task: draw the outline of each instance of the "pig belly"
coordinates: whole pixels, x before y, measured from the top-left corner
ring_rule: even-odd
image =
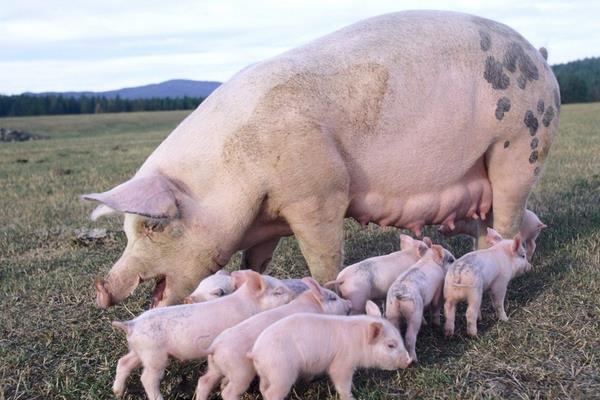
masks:
[[[431,182],[431,186],[426,184],[419,190],[404,184],[403,173],[398,174],[397,180],[388,182],[381,182],[377,185],[370,185],[365,191],[360,184],[355,185],[355,189],[351,188],[351,200],[347,215],[357,220],[363,225],[372,222],[382,226],[392,226],[410,229],[419,234],[423,225],[430,224],[442,224],[453,227],[455,220],[467,218],[485,218],[490,208],[492,199],[491,186],[486,173],[483,154],[466,173],[460,175],[460,169],[454,172],[461,176],[446,184],[436,184],[435,180],[439,180],[439,175],[429,176],[416,167],[407,172],[423,182]],[[378,178],[374,177],[368,182],[378,182]]]

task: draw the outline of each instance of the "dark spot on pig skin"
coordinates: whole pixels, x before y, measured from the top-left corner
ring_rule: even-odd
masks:
[[[504,56],[503,64],[506,69],[513,73],[517,70],[517,63],[520,56],[523,52],[523,48],[514,42],[509,45],[509,47]]]
[[[517,84],[520,89],[525,89],[527,81],[527,79],[522,75],[520,75],[517,79]]]
[[[512,73],[517,71],[517,67],[521,73],[517,81],[518,85],[521,89],[524,89],[527,81],[536,80],[539,78],[539,73],[535,64],[529,55],[526,54],[521,45],[517,44],[516,42],[512,42],[504,55],[503,66]]]
[[[530,144],[532,150],[535,150],[537,148],[538,144],[538,138],[533,138],[531,142],[531,146]]]
[[[480,44],[482,52],[483,51],[488,51],[491,47],[491,36],[486,32],[482,30],[479,30],[479,34],[481,38]]]
[[[524,122],[525,126],[529,128],[530,135],[533,136],[536,134],[539,124],[537,118],[536,118],[531,110],[528,110],[525,115]]]
[[[555,88],[553,92],[555,105],[558,110],[560,110],[561,101],[560,96],[560,94],[558,90],[556,89]]]
[[[540,99],[538,102],[537,106],[537,110],[539,114],[542,114],[544,112],[545,106],[543,99]]]
[[[538,166],[536,167],[535,168],[533,172],[535,176],[538,176],[541,170],[542,169]]]
[[[539,50],[540,53],[544,59],[545,60],[547,61],[548,57],[548,52],[546,48],[542,47]]]
[[[543,117],[542,122],[545,127],[548,127],[552,120],[554,116],[554,110],[552,106],[549,106],[545,113]]]
[[[510,99],[506,97],[503,97],[498,100],[495,115],[498,120],[500,120],[504,117],[504,113],[509,111],[511,106],[511,104]]]
[[[503,72],[503,68],[502,63],[496,61],[494,57],[491,56],[487,57],[485,65],[484,78],[491,84],[494,89],[505,89],[509,86],[510,80],[508,76]]]
[[[534,163],[537,161],[538,157],[538,152],[539,151],[535,150],[530,154],[529,161],[529,162],[533,164]]]
[[[510,144],[510,140],[509,142],[508,140],[504,142],[504,148],[508,148]]]
[[[357,269],[360,273],[365,275],[365,278],[369,285],[373,286],[375,277],[374,276],[374,270],[373,272],[374,265],[372,261],[363,261],[357,265]]]

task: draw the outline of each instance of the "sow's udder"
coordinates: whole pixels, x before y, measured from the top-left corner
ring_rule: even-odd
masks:
[[[440,190],[432,190],[414,194],[402,193],[383,194],[375,192],[360,193],[353,195],[348,214],[364,225],[372,221],[381,226],[393,226],[411,229],[416,235],[420,237],[422,227],[427,224],[442,224],[454,230],[454,221],[466,218],[478,218],[485,219],[491,207],[492,197],[491,186],[486,174],[483,161],[459,181]]]

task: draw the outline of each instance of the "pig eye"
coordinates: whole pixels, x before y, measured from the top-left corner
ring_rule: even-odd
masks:
[[[394,343],[388,343],[388,345],[387,345],[389,349],[394,349],[398,346]]]
[[[456,260],[455,259],[454,257],[450,257],[448,261],[450,262],[448,263],[452,263]]]
[[[155,232],[160,232],[164,231],[166,224],[164,220],[160,219],[150,219],[144,222],[144,228],[150,231]]]
[[[278,288],[273,291],[274,295],[279,296],[283,295],[284,293],[284,289],[281,287]]]

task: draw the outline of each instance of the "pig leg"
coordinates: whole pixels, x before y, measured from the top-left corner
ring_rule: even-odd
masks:
[[[442,305],[443,300],[442,299],[442,287],[440,286],[433,296],[430,311],[431,309],[432,324],[439,327],[441,324],[440,317],[440,313]]]
[[[297,374],[291,371],[279,370],[269,376],[267,384],[263,386],[263,378],[261,375],[261,382],[260,389],[265,400],[283,400],[289,392],[297,378]]]
[[[479,314],[481,306],[482,300],[482,292],[479,288],[475,288],[469,293],[468,300],[468,305],[466,313],[467,325],[467,334],[470,336],[477,336],[477,318]]]
[[[160,383],[164,373],[164,371],[168,363],[168,355],[161,352],[155,352],[151,353],[146,353],[141,357],[144,368],[141,377],[141,381],[149,400],[164,400],[160,392]]]
[[[423,308],[415,305],[413,315],[407,320],[407,327],[405,335],[405,341],[406,347],[413,362],[417,362],[416,347],[417,336],[421,326],[421,322],[423,318]]]
[[[127,354],[119,359],[116,370],[116,374],[114,383],[112,389],[114,394],[118,397],[122,396],[124,392],[126,379],[130,375],[132,371],[140,365],[140,360],[136,354],[132,350]]]
[[[335,280],[342,263],[343,239],[343,221],[348,202],[346,193],[337,194],[333,193],[324,198],[314,197],[306,201],[299,201],[288,206],[282,213],[286,219],[295,235],[313,277],[322,284],[329,281]]]
[[[222,392],[221,395],[224,400],[238,400],[242,394],[246,391],[251,384],[255,376],[255,372],[253,368],[248,369],[248,368],[241,367],[234,370],[228,372],[230,372],[228,376],[229,380]]]
[[[368,299],[369,301],[369,297],[365,289],[357,292],[349,294],[346,298],[351,301],[352,305],[351,314],[354,315],[365,314],[365,306]]]
[[[507,286],[504,282],[500,282],[490,288],[490,296],[492,300],[498,319],[502,321],[507,321],[508,319],[504,307],[505,296],[507,290]]]
[[[447,298],[445,302],[444,309],[445,319],[446,317],[445,326],[445,335],[447,338],[452,336],[454,334],[455,324],[455,318],[457,301],[451,298]]]
[[[209,356],[208,361],[208,369],[205,375],[201,376],[198,381],[196,392],[196,400],[204,400],[208,399],[210,393],[213,388],[217,383],[223,376],[212,360],[212,356]]]
[[[278,237],[258,244],[243,251],[242,262],[240,269],[251,269],[259,273],[263,273],[271,260],[273,253],[277,246],[280,238]]]
[[[495,144],[487,154],[488,174],[492,189],[493,219],[493,228],[506,238],[511,238],[519,231],[527,200],[533,186],[537,179],[531,160],[532,153],[529,144],[531,139],[528,134],[522,133],[519,139],[511,141],[510,146],[505,149],[502,140]],[[542,168],[539,161],[535,163],[537,167]],[[538,152],[534,151],[536,159]]]
[[[353,369],[342,366],[338,366],[335,362],[330,366],[328,373],[338,393],[341,400],[354,400],[351,390],[352,386]]]

